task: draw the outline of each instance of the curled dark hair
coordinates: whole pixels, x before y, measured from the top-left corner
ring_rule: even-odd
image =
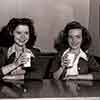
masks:
[[[90,45],[92,40],[91,41],[91,37],[87,29],[80,24],[80,23],[76,21],[71,21],[73,22],[68,23],[65,27],[63,31],[60,32],[56,40],[55,39],[55,43],[54,46],[57,51],[62,51],[60,50],[67,49],[69,47],[68,38],[68,34],[69,30],[74,29],[81,29],[82,31],[82,40],[81,49],[84,51],[88,50],[88,49]]]
[[[36,38],[34,26],[34,24],[32,20],[28,18],[12,18],[8,23],[7,25],[2,28],[1,32],[3,35],[3,32],[10,35],[10,43],[8,44],[12,45],[14,42],[13,32],[17,26],[22,25],[27,25],[29,28],[29,39],[26,45],[28,49],[29,48],[31,47],[35,44]]]

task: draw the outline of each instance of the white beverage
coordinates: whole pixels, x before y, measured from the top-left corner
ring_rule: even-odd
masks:
[[[75,54],[70,52],[69,52],[65,54],[64,54],[62,58],[62,66],[64,66],[68,68],[72,67],[75,59]],[[64,62],[66,61],[67,61],[65,65]]]
[[[72,67],[75,59],[75,54],[73,53],[68,53],[67,56],[67,58],[69,61],[68,67]]]
[[[31,54],[30,53],[26,53],[27,63],[24,64],[24,67],[31,67]]]

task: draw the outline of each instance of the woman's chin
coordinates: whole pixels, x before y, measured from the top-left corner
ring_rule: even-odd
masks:
[[[17,42],[18,47],[19,46],[22,47],[26,44],[22,43],[18,44]]]
[[[80,47],[72,47],[73,51],[74,50],[80,49]]]

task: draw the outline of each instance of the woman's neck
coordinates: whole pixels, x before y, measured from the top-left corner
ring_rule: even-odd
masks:
[[[80,48],[76,49],[72,49],[71,47],[70,52],[71,52],[76,54],[77,56],[80,52]]]
[[[20,46],[16,44],[15,45],[15,49],[17,53],[20,52],[20,53],[23,52],[25,46]]]

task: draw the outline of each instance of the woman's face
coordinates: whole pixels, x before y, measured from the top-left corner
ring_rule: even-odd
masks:
[[[15,29],[13,33],[14,37],[14,40],[17,45],[22,46],[26,46],[24,45],[28,42],[29,38],[29,27],[26,25],[18,25]]]
[[[68,36],[68,42],[71,49],[80,49],[82,41],[82,30],[80,29],[71,29],[70,31],[69,29]]]

